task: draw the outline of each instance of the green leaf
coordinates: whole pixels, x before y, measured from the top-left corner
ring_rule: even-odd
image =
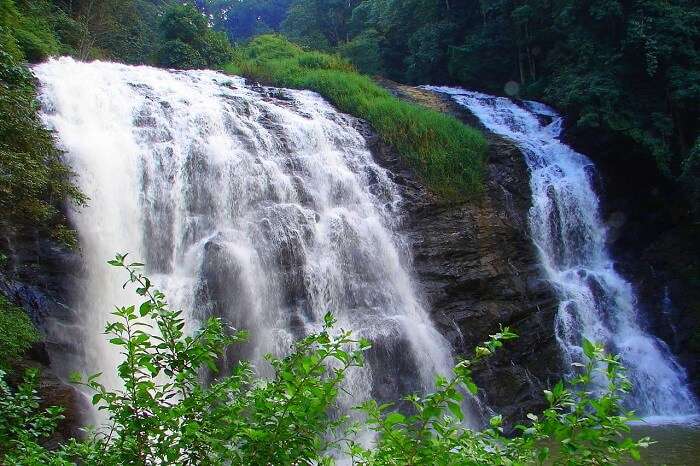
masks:
[[[330,312],[327,312],[324,316],[324,324],[325,328],[331,328],[336,322],[335,318],[333,316]]]
[[[405,420],[405,416],[400,413],[396,412],[392,412],[387,416],[385,420],[385,424],[389,427],[393,426],[399,423],[403,423]]]
[[[584,354],[591,360],[594,356],[596,350],[594,344],[590,341],[589,340],[584,338],[583,341],[582,345]]]
[[[629,451],[630,456],[636,461],[640,461],[641,460],[641,456],[640,451],[636,448],[630,448]]]
[[[449,401],[447,405],[449,409],[455,417],[461,421],[465,418],[464,417],[460,404],[455,402]]]
[[[141,305],[139,309],[139,313],[141,317],[145,316],[151,311],[152,307],[152,303],[150,301],[146,301],[141,304]]]

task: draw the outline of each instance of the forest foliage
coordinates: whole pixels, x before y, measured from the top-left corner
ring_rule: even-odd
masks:
[[[640,459],[640,450],[650,444],[648,439],[632,440],[628,423],[635,415],[622,409],[621,400],[631,388],[617,357],[606,356],[601,347],[584,340],[583,347],[587,361],[568,384],[558,383],[544,394],[550,406],[539,416],[530,414],[513,436],[506,436],[501,415],[491,416],[483,430],[466,427],[463,401],[478,392],[471,375],[474,365],[489,357],[515,335],[505,327],[476,349],[471,359],[458,362],[451,376],[438,376],[431,393],[406,395],[407,410],[366,399],[355,407],[344,406],[341,400],[348,387],[343,382],[348,372],[364,367],[364,353],[372,344],[336,327],[332,314],[325,315],[322,329],[295,342],[287,355],[267,355],[273,376],[261,378],[249,361],[240,361],[226,373],[219,373],[209,385],[200,383],[203,370],[216,375],[226,347],[245,340],[246,333],[226,327],[219,318],[209,318],[195,334],[185,334],[183,312],[171,309],[164,296],[141,271],[144,264],[127,262],[121,254],[109,263],[127,272],[126,286],[135,287],[142,303],[117,308],[105,330],[111,344],[120,352],[121,361],[116,370],[124,385],[116,389],[102,385],[100,375],[75,375],[74,380],[92,394],[92,403],[105,414],[107,421],[81,439],[74,439],[49,449],[45,444],[62,418],[61,407],[42,408],[36,391],[37,371],[29,371],[23,384],[11,389],[0,370],[0,461],[7,465],[92,465],[231,464],[264,465],[310,464],[330,465],[343,456],[356,465],[460,465],[469,466],[546,464],[557,465],[616,464],[625,459]],[[602,378],[609,382],[602,390],[592,390],[593,382]],[[561,446],[556,452],[549,451],[554,442]]]

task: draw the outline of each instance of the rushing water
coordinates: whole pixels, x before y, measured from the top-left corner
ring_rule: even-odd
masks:
[[[393,229],[399,197],[385,170],[375,164],[364,140],[349,117],[339,113],[314,93],[247,86],[243,80],[208,71],[178,72],[100,62],[80,63],[64,57],[35,67],[40,83],[44,122],[55,131],[82,190],[90,197],[90,206],[72,214],[84,256],[85,272],[78,298],[79,326],[55,326],[54,337],[81,342],[78,354],[66,356],[68,366],[112,375],[118,355],[101,334],[114,306],[136,299],[121,289],[120,277],[104,264],[117,252],[129,251],[134,259],[144,259],[154,282],[166,293],[173,307],[185,309],[191,327],[209,316],[219,316],[237,327],[249,329],[252,341],[227,356],[233,360],[242,357],[252,360],[260,372],[265,372],[264,353],[285,353],[295,338],[318,329],[326,312],[332,311],[339,325],[371,340],[375,346],[368,356],[369,368],[349,373],[348,391],[358,396],[351,403],[368,398],[397,399],[405,393],[430,387],[437,373],[449,373],[452,363],[449,345],[434,328],[418,297],[408,271],[404,245]]]
[[[697,413],[696,401],[687,386],[685,373],[664,343],[644,330],[636,307],[636,299],[631,284],[615,271],[614,264],[606,245],[606,227],[600,216],[599,200],[594,189],[595,168],[589,159],[561,142],[562,118],[552,109],[538,102],[515,103],[511,100],[456,88],[426,86],[431,90],[449,95],[458,103],[469,109],[489,130],[513,140],[525,154],[531,177],[532,203],[529,219],[531,233],[547,276],[561,295],[556,324],[556,335],[568,363],[582,360],[581,338],[603,343],[608,350],[621,355],[634,388],[628,403],[640,415],[653,422],[680,421]]]

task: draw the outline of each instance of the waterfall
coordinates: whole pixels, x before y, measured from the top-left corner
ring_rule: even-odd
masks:
[[[357,396],[346,403],[357,403],[372,396],[381,400],[397,400],[408,392],[430,389],[437,374],[449,374],[453,365],[449,345],[433,326],[412,283],[407,247],[396,228],[400,198],[386,170],[376,165],[352,117],[339,113],[315,93],[247,85],[243,79],[208,71],[173,71],[100,62],[84,63],[61,57],[36,67],[45,124],[54,130],[81,189],[90,197],[89,206],[70,214],[78,233],[85,268],[76,291],[77,325],[54,325],[52,337],[73,342],[78,354],[64,356],[67,367],[113,375],[118,355],[101,334],[114,306],[134,302],[137,297],[121,290],[122,277],[104,263],[118,252],[130,252],[133,259],[144,260],[154,283],[167,294],[171,307],[185,310],[189,327],[194,328],[207,316],[218,316],[238,328],[249,329],[252,340],[226,356],[232,361],[247,357],[261,374],[267,373],[265,353],[284,354],[294,339],[319,329],[326,311],[334,313],[340,327],[373,341],[366,368],[349,372],[346,389]]]
[[[506,98],[496,97],[457,88],[425,86],[430,90],[446,94],[473,113],[488,130],[514,141],[524,154],[529,168],[532,202],[529,218],[531,235],[547,277],[559,294],[560,302],[555,324],[555,332],[566,362],[579,362],[583,358],[581,343],[583,337],[604,344],[608,351],[620,354],[634,388],[627,403],[648,421],[681,421],[698,412],[696,402],[686,383],[686,375],[665,344],[644,330],[637,311],[636,298],[631,284],[615,271],[613,260],[606,246],[606,227],[600,215],[599,199],[594,190],[595,167],[589,159],[561,142],[562,118],[552,109],[538,102],[525,101],[519,104]]]

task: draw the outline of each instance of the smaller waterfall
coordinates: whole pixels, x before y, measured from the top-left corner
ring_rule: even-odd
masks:
[[[582,360],[581,338],[603,343],[609,351],[620,354],[628,371],[628,376],[634,387],[628,404],[648,420],[680,422],[697,412],[696,401],[687,386],[685,373],[664,343],[646,332],[640,325],[636,305],[636,298],[631,284],[615,271],[613,260],[606,246],[606,227],[600,216],[599,200],[593,187],[594,165],[587,157],[575,151],[560,141],[563,120],[554,110],[541,103],[528,101],[518,104],[511,100],[456,88],[425,86],[430,90],[450,95],[459,104],[469,109],[487,129],[514,141],[525,155],[531,174],[532,205],[529,217],[531,233],[547,277],[559,292],[560,302],[556,324],[556,335],[567,363]]]

